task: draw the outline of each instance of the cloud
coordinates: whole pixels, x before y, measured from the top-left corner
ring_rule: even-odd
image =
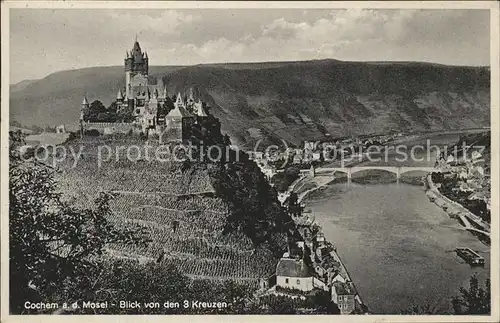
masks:
[[[489,55],[489,33],[485,33],[486,26],[473,27],[481,20],[488,20],[488,12],[457,10],[383,10],[350,9],[331,11],[325,16],[312,21],[293,21],[284,17],[280,17],[260,27],[260,33],[256,35],[247,34],[239,39],[230,40],[224,37],[210,40],[196,47],[199,51],[203,60],[211,62],[223,62],[227,58],[232,61],[286,60],[324,58],[337,58],[347,60],[412,60],[444,62],[447,58],[451,64],[466,64],[468,60],[477,62],[474,64],[487,64]],[[467,34],[475,34],[482,29],[482,37],[473,39]],[[466,55],[459,57],[452,54],[458,50]],[[477,58],[477,51],[481,53],[481,62]]]
[[[142,48],[147,49],[152,65],[177,65],[219,62],[234,62],[334,58],[344,60],[379,60],[428,61],[447,64],[468,65],[487,65],[489,61],[489,10],[380,10],[358,9],[335,10],[311,9],[306,11],[298,9],[279,9],[121,10],[83,10],[11,9],[11,77],[13,82],[25,79],[42,77],[59,70],[84,67],[121,64],[125,50],[130,49],[137,33]]]
[[[160,15],[155,17],[147,14],[139,13],[135,13],[132,11],[123,12],[115,11],[109,12],[109,17],[113,20],[113,24],[119,25],[124,30],[130,31],[151,32],[167,34],[180,33],[179,27],[193,22],[202,18],[198,15],[188,14],[187,13],[173,10],[161,11]]]
[[[311,27],[307,23],[303,22],[299,23],[293,23],[286,21],[283,17],[274,21],[270,25],[263,26],[262,31],[262,35],[265,36],[278,39],[288,39],[294,36],[302,30],[308,29]]]

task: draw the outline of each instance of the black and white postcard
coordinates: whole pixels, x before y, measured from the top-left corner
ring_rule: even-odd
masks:
[[[336,320],[358,322],[387,321],[498,322],[499,128],[499,2],[238,2],[2,1],[1,215],[2,229],[2,322],[106,321],[119,314],[119,320],[200,321],[331,321]]]

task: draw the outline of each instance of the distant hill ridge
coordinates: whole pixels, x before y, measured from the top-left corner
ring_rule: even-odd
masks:
[[[247,63],[208,64],[189,66],[150,66],[150,78],[161,77],[166,85],[170,95],[187,90],[192,86],[198,89],[203,100],[207,101],[212,108],[212,113],[221,120],[223,131],[228,132],[236,144],[250,146],[262,138],[266,142],[278,142],[282,139],[297,146],[302,140],[323,138],[327,135],[339,136],[388,131],[429,130],[439,130],[480,127],[488,126],[490,122],[490,67],[449,66],[430,63],[408,62],[352,62],[327,59],[310,61]],[[88,68],[54,73],[40,80],[36,80],[15,91],[11,91],[10,106],[11,118],[25,125],[42,125],[70,124],[77,121],[82,97],[86,93],[90,101],[99,99],[108,105],[113,101],[119,88],[124,85],[124,69],[120,66]]]

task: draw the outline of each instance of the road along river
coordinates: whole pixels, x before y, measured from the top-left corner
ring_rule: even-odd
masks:
[[[371,313],[396,314],[415,305],[429,305],[439,313],[451,312],[450,297],[458,294],[459,287],[468,285],[469,276],[476,273],[482,284],[489,275],[490,248],[464,229],[457,220],[451,218],[440,208],[428,200],[423,187],[401,183],[378,184],[332,183],[309,194],[303,201],[322,228],[327,240],[334,243],[360,294]],[[455,247],[469,247],[477,251],[485,258],[486,264],[484,268],[472,268],[454,253]],[[442,138],[434,138],[435,143],[441,140],[448,142],[453,139]],[[423,161],[419,165],[433,165],[433,161]]]

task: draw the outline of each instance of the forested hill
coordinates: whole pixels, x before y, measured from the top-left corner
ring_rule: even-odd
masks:
[[[221,120],[223,131],[228,132],[236,143],[249,145],[262,138],[277,141],[283,139],[298,145],[301,140],[319,138],[327,134],[334,136],[401,130],[436,130],[480,127],[490,125],[490,75],[488,67],[462,67],[410,62],[393,63],[389,62],[345,62],[334,60],[318,60],[298,62],[242,63],[201,65],[182,67],[168,66],[150,68],[151,78],[162,77],[171,96],[192,86],[199,91],[202,98],[212,106],[212,113]],[[11,118],[27,126],[35,124],[40,125],[70,124],[77,120],[82,97],[86,93],[90,101],[98,99],[109,105],[124,82],[123,67],[96,67],[55,73],[11,93]]]

